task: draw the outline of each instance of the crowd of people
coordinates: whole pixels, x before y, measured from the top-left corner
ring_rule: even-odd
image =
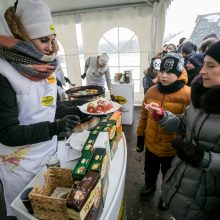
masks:
[[[165,44],[161,50],[152,58],[148,69],[144,70],[143,85],[144,90],[144,94],[146,93],[147,89],[151,86],[156,83],[159,70],[159,65],[157,65],[157,69],[154,68],[155,58],[157,63],[159,62],[160,63],[166,53],[171,53],[169,52],[181,54],[184,60],[184,67],[187,71],[188,79],[187,85],[190,86],[192,81],[199,72],[203,64],[204,59],[204,55],[207,49],[212,45],[218,41],[217,37],[213,32],[205,37],[204,38],[202,42],[199,46],[195,45],[190,39],[184,38],[184,37],[179,40],[179,44],[177,46],[173,43]],[[159,59],[160,61],[157,60]]]
[[[150,67],[143,78],[143,84],[145,96],[142,105],[137,128],[137,152],[142,152],[145,148],[145,183],[143,187],[140,191],[143,196],[147,196],[153,193],[156,189],[157,178],[160,170],[162,174],[162,193],[161,198],[158,202],[158,208],[162,210],[169,210],[173,217],[177,220],[205,220],[220,219],[220,136],[219,132],[220,116],[220,107],[219,103],[220,87],[220,42],[215,34],[212,33],[204,38],[202,43],[198,46],[188,39],[181,38],[178,47],[173,44],[164,45],[163,50],[151,59]],[[160,67],[155,70],[153,63],[156,58],[161,60]],[[148,78],[153,76],[150,86],[146,86],[146,74]]]

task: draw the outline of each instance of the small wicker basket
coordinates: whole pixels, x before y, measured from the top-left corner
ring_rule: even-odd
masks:
[[[56,167],[50,167],[45,174],[45,183],[42,188],[35,186],[29,195],[29,198],[31,202],[35,217],[42,220],[68,220],[69,218],[66,205],[66,199],[58,198],[50,196],[52,194],[56,187],[62,187],[71,188],[73,184],[72,175],[72,171],[73,170]]]

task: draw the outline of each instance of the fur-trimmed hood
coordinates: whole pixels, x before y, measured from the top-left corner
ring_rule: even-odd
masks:
[[[191,101],[195,108],[203,109],[206,113],[215,113],[220,114],[220,99],[219,101],[220,93],[220,85],[210,89],[203,87],[202,77],[201,76],[197,76],[192,83],[191,88]]]
[[[201,41],[203,42],[199,45],[198,50],[203,51],[201,52],[205,53],[209,47],[218,41],[219,40],[213,37],[210,38],[205,39],[207,40]]]

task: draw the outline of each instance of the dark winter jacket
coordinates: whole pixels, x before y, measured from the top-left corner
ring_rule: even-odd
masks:
[[[164,116],[159,123],[164,127],[171,132],[176,132],[180,134],[185,134],[185,140],[204,149],[205,153],[203,159],[198,167],[194,167],[176,157],[175,158],[163,181],[162,188],[162,195],[163,201],[168,203],[171,211],[176,220],[215,220],[220,219],[220,104],[219,100],[220,94],[220,85],[212,89],[203,88],[201,77],[198,77],[192,84],[191,97],[192,103],[186,111],[185,114],[178,118],[170,112],[165,112]]]
[[[196,67],[196,68],[189,70],[187,70],[188,80],[188,81],[187,85],[190,86],[191,86],[191,84],[193,80],[199,73],[201,69],[201,67]]]
[[[155,76],[156,78],[158,74],[155,72],[154,71],[152,66],[150,67],[146,70],[144,72],[145,76],[143,78],[143,82],[144,94],[146,94],[147,90],[152,86],[154,85],[153,80],[154,78],[155,80]]]
[[[18,146],[37,143],[49,140],[51,140],[53,136],[51,130],[51,123],[46,121],[38,123],[31,125],[19,125],[18,114],[18,109],[16,97],[16,94],[9,82],[1,73],[0,76],[0,133],[0,142],[8,146]],[[56,114],[56,118],[61,118],[69,114],[76,114],[81,116],[79,109],[61,105],[57,109]]]

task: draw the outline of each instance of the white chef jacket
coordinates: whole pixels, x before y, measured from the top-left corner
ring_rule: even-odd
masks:
[[[10,204],[21,191],[40,170],[45,164],[47,158],[55,153],[57,144],[57,136],[54,136],[52,140],[30,145],[11,147],[4,145],[0,143],[0,176],[4,189],[4,193],[7,209],[7,215],[14,215],[13,211]],[[45,121],[53,122],[55,117],[57,88],[56,79],[53,73],[48,79],[37,82],[32,81],[18,73],[7,61],[0,59],[0,71],[8,80],[16,93],[18,109],[18,118],[21,125],[27,125]]]
[[[86,73],[86,84],[89,85],[99,85],[104,87],[105,83],[105,79],[109,90],[111,89],[111,83],[109,67],[107,64],[105,67],[101,68],[100,69],[97,63],[97,57],[89,57],[86,61],[85,65]]]

